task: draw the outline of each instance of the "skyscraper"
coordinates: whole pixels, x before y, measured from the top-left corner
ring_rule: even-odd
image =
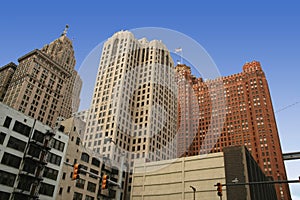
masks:
[[[18,59],[19,64],[12,78],[3,102],[8,105],[48,125],[53,127],[58,116],[59,117],[69,118],[73,112],[77,111],[79,106],[79,95],[82,82],[74,68],[75,64],[74,50],[73,49],[72,42],[66,35],[68,26],[60,37],[49,44],[45,45],[41,50],[36,49]]]
[[[199,111],[198,99],[195,92],[196,92],[193,87],[197,82],[197,78],[191,74],[191,69],[187,66],[182,64],[176,65],[176,81],[178,85],[178,119],[177,142],[177,156],[180,157],[184,156],[188,156],[188,152],[189,148],[193,141],[194,137],[197,133],[198,129],[198,123],[200,115],[199,116],[200,109]]]
[[[12,62],[0,68],[0,102],[2,102],[6,93],[10,83],[13,75],[17,67],[17,65]]]
[[[148,160],[160,160],[176,157],[176,144],[175,139],[177,123],[177,100],[176,91],[175,72],[170,54],[164,44],[160,41],[154,40],[149,42],[145,38],[137,40],[132,33],[125,31],[121,31],[116,33],[104,43],[95,85],[84,140],[86,146],[116,161],[120,160],[120,153],[125,152],[126,159],[129,164],[129,168],[133,166],[133,160],[136,158],[144,158]],[[104,137],[110,137],[116,144],[108,143],[104,143]]]
[[[204,81],[200,78],[196,79],[191,73],[190,68],[186,66],[180,65],[176,67],[177,71],[181,73],[185,73],[186,82],[191,82],[190,86],[196,92],[192,94],[198,99],[199,119],[199,124],[196,120],[198,131],[193,136],[193,143],[187,143],[182,139],[177,142],[190,147],[181,155],[186,156],[222,151],[224,147],[228,146],[245,145],[252,154],[253,157],[267,176],[273,177],[274,180],[286,180],[287,178],[282,156],[281,148],[271,98],[267,81],[264,73],[259,62],[255,61],[247,63],[243,66],[243,72],[213,80]],[[277,184],[276,187],[278,199],[291,199],[289,189],[287,184]],[[189,104],[193,98],[186,93],[180,92],[179,97],[185,99]]]

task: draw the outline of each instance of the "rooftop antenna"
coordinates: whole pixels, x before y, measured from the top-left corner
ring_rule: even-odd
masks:
[[[69,28],[69,26],[70,25],[66,24],[65,28],[62,34],[60,35],[62,36],[66,36],[67,32]]]

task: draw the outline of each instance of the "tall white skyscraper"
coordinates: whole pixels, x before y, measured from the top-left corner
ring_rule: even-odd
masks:
[[[116,33],[104,43],[94,90],[84,138],[84,142],[86,146],[119,163],[121,153],[126,153],[125,159],[132,168],[135,158],[144,158],[149,161],[168,159],[176,157],[177,104],[177,88],[175,80],[175,71],[170,53],[166,47],[161,41],[155,40],[149,42],[145,38],[138,40],[130,31],[121,31]],[[105,136],[111,138],[115,143],[104,143]]]

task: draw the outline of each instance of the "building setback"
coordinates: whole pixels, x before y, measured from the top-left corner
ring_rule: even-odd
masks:
[[[11,107],[24,113],[29,116],[34,118],[54,128],[57,118],[60,117],[69,118],[73,112],[77,111],[79,106],[79,95],[82,82],[74,68],[75,64],[74,50],[73,49],[72,42],[66,35],[66,29],[60,37],[49,44],[45,45],[42,49],[36,49],[18,59],[19,63],[10,83],[5,96],[3,102]]]
[[[10,83],[13,75],[17,67],[18,66],[14,63],[12,62],[0,68],[0,102],[2,102],[6,93]]]
[[[227,184],[232,184],[232,180],[239,180],[239,183],[244,183],[257,181],[257,182],[270,180],[264,174],[245,147],[239,146],[237,147],[228,147],[224,148],[224,152],[214,153],[202,155],[186,157],[170,160],[154,162],[143,162],[146,160],[141,160],[135,162],[133,177],[131,199],[134,200],[148,200],[152,199],[159,200],[170,200],[175,199],[194,200],[194,193],[191,186],[195,188],[195,199],[215,200],[220,198],[217,195],[216,183]],[[259,185],[247,186],[238,186],[222,187],[222,200],[276,200],[276,195],[274,185]]]
[[[266,175],[271,177],[275,180],[287,180],[285,168],[282,157],[282,153],[272,103],[267,81],[264,73],[259,62],[255,61],[247,63],[243,66],[243,72],[213,80],[204,81],[191,75],[190,68],[184,65],[178,65],[176,68],[179,73],[179,77],[185,77],[186,81],[190,84],[189,87],[194,89],[194,98],[179,90],[179,96],[189,103],[194,103],[193,98],[198,99],[198,107],[199,113],[189,116],[193,119],[192,124],[197,127],[197,131],[191,135],[194,138],[192,142],[178,138],[178,146],[188,147],[180,156],[189,156],[223,151],[223,148],[228,146],[245,145],[251,153],[254,159]],[[287,200],[291,199],[289,189],[287,184],[276,184],[277,198]],[[182,120],[178,126],[187,126]]]

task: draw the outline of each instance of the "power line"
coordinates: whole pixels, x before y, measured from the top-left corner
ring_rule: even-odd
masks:
[[[274,112],[277,113],[278,113],[289,108],[294,106],[299,103],[300,103],[299,101],[297,102],[296,102],[292,104],[286,106]]]

